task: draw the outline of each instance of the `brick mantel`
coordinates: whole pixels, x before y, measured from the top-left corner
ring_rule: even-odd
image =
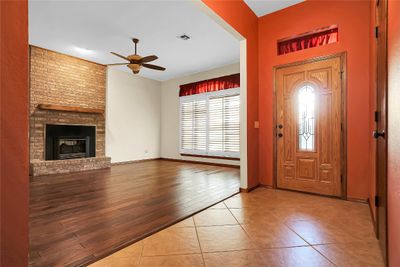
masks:
[[[39,174],[62,173],[73,171],[101,168],[109,166],[110,159],[105,157],[105,118],[103,114],[105,109],[106,66],[30,45],[30,152],[31,174]],[[87,125],[96,126],[96,158],[65,161],[45,161],[45,128],[47,124],[76,125]],[[39,105],[45,106],[74,107],[75,110],[49,109],[39,108]],[[79,110],[96,110],[90,114]],[[35,171],[38,166],[42,169]]]

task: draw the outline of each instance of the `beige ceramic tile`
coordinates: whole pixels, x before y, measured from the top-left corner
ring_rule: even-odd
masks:
[[[166,229],[151,236],[144,240],[143,255],[144,256],[170,255],[177,254],[185,254],[200,253],[200,249],[195,228],[189,227],[171,227]]]
[[[253,248],[252,244],[249,238],[243,229],[238,225],[231,226],[218,226],[202,227],[198,227],[197,230],[201,247],[203,252],[209,252],[224,251],[237,250],[248,249]]]
[[[259,204],[259,200],[255,198],[252,198],[247,195],[245,195],[242,193],[238,195],[228,199],[224,201],[225,205],[229,208],[235,208],[252,207],[256,206]]]
[[[281,267],[303,267],[333,267],[335,266],[319,253],[311,247],[295,247],[291,248],[269,249],[260,252],[264,266]]]
[[[193,217],[189,217],[191,218],[188,218],[173,225],[170,227],[194,227],[194,224]]]
[[[319,251],[332,262],[338,266],[359,267],[379,267],[384,266],[382,256],[380,252],[379,246],[377,241],[373,242],[368,242],[346,243],[331,244],[325,245],[319,245],[314,247]]]
[[[103,259],[94,263],[94,264],[88,266],[93,267],[135,267],[139,266],[140,257],[122,257],[110,256],[108,257]]]
[[[284,224],[280,222],[268,222],[270,223],[258,224],[244,224],[243,227],[250,237],[253,242],[257,248],[273,248],[286,247],[303,246],[308,245],[306,242]]]
[[[188,255],[184,255],[164,256],[142,257],[141,261],[140,262],[140,267],[200,267],[204,266],[203,260],[201,254],[190,254]]]
[[[315,244],[323,244],[341,242],[350,242],[355,240],[341,229],[329,224],[324,223],[320,221],[293,221],[286,223],[289,227],[310,244],[314,245]]]
[[[227,208],[224,203],[225,202],[221,202],[217,204],[210,207],[209,209],[227,209]]]
[[[309,243],[313,245],[319,244],[340,243],[362,241],[360,240],[368,241],[372,241],[375,239],[372,232],[373,231],[372,226],[368,225],[348,224],[346,225],[337,223],[332,219],[329,223],[325,221],[292,221],[286,223],[289,227],[305,240]]]
[[[89,266],[98,267],[104,267],[125,266],[129,267],[134,266],[138,266],[143,247],[143,245],[142,241],[133,244],[125,248],[120,250],[113,254]]]
[[[244,207],[240,209],[230,209],[230,210],[239,223],[243,224],[256,223],[261,224],[265,223],[281,221],[278,217],[274,215],[270,209],[265,209],[257,207],[250,208],[248,207]]]
[[[196,226],[205,226],[224,225],[237,225],[238,223],[236,219],[232,216],[231,212],[227,209],[209,209],[199,213],[194,216],[194,221]]]
[[[120,250],[112,255],[114,257],[119,257],[123,258],[130,257],[140,257],[143,247],[143,242],[141,241],[139,241],[125,248]]]
[[[206,267],[219,267],[223,266],[236,267],[253,266],[251,267],[260,266],[266,266],[262,261],[261,254],[258,250],[242,250],[240,251],[219,252],[211,253],[204,253],[204,259]]]

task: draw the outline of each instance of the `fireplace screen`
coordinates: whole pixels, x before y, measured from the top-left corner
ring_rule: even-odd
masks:
[[[96,146],[95,148],[96,137],[95,133],[96,131],[95,126],[75,125],[54,125],[46,124],[46,141],[45,156],[46,160],[60,160],[82,158],[95,157]]]
[[[65,159],[78,158],[89,157],[89,137],[85,138],[78,138],[74,139],[68,138],[62,138],[58,139],[57,150],[58,159]]]

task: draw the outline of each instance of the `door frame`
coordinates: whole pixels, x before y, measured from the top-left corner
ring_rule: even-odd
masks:
[[[376,18],[375,25],[376,34],[375,38],[376,46],[375,56],[376,64],[376,105],[375,109],[376,111],[375,128],[378,132],[384,130],[386,135],[382,138],[386,141],[382,144],[377,137],[375,144],[376,148],[375,155],[375,211],[375,231],[381,249],[385,264],[388,265],[389,254],[388,247],[388,208],[387,197],[388,193],[387,176],[388,150],[387,135],[388,137],[388,46],[388,0],[375,0],[375,14]],[[383,106],[380,97],[384,97]],[[384,156],[383,160],[378,156]]]
[[[277,166],[278,162],[277,157],[278,157],[277,144],[277,94],[276,73],[278,69],[296,66],[330,59],[338,57],[340,58],[341,72],[341,123],[342,129],[340,138],[341,142],[340,155],[341,184],[341,199],[347,199],[347,128],[347,51],[337,53],[323,56],[319,56],[308,59],[285,64],[279,65],[273,67],[273,188],[280,189],[277,185]]]

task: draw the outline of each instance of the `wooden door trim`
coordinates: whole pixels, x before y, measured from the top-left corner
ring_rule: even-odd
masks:
[[[376,0],[375,13],[376,18],[375,25],[378,32],[377,38],[375,38],[376,46],[376,70],[376,111],[384,115],[384,129],[379,127],[382,120],[381,114],[379,117],[378,121],[375,121],[375,129],[380,131],[384,130],[386,134],[385,141],[382,154],[380,152],[380,147],[378,139],[375,144],[376,148],[375,163],[375,197],[378,197],[378,203],[375,203],[375,216],[376,214],[375,226],[376,233],[383,256],[385,265],[388,265],[389,252],[388,217],[388,208],[387,197],[388,193],[387,176],[388,146],[387,140],[388,124],[388,47],[387,49],[388,41],[388,0]],[[384,107],[381,106],[381,89],[384,93]],[[379,160],[383,153],[384,158],[385,159]],[[384,214],[380,214],[382,209],[384,210]],[[385,236],[383,242],[381,234]],[[383,173],[380,171],[383,169]]]
[[[347,199],[347,52],[342,52],[329,55],[321,56],[308,59],[291,63],[279,65],[273,67],[273,188],[277,189],[277,142],[277,130],[276,126],[277,122],[277,114],[276,73],[279,69],[301,65],[330,59],[338,57],[340,58],[341,70],[342,74],[341,79],[341,122],[342,128],[340,140],[341,139],[340,165],[341,175],[341,199]]]

